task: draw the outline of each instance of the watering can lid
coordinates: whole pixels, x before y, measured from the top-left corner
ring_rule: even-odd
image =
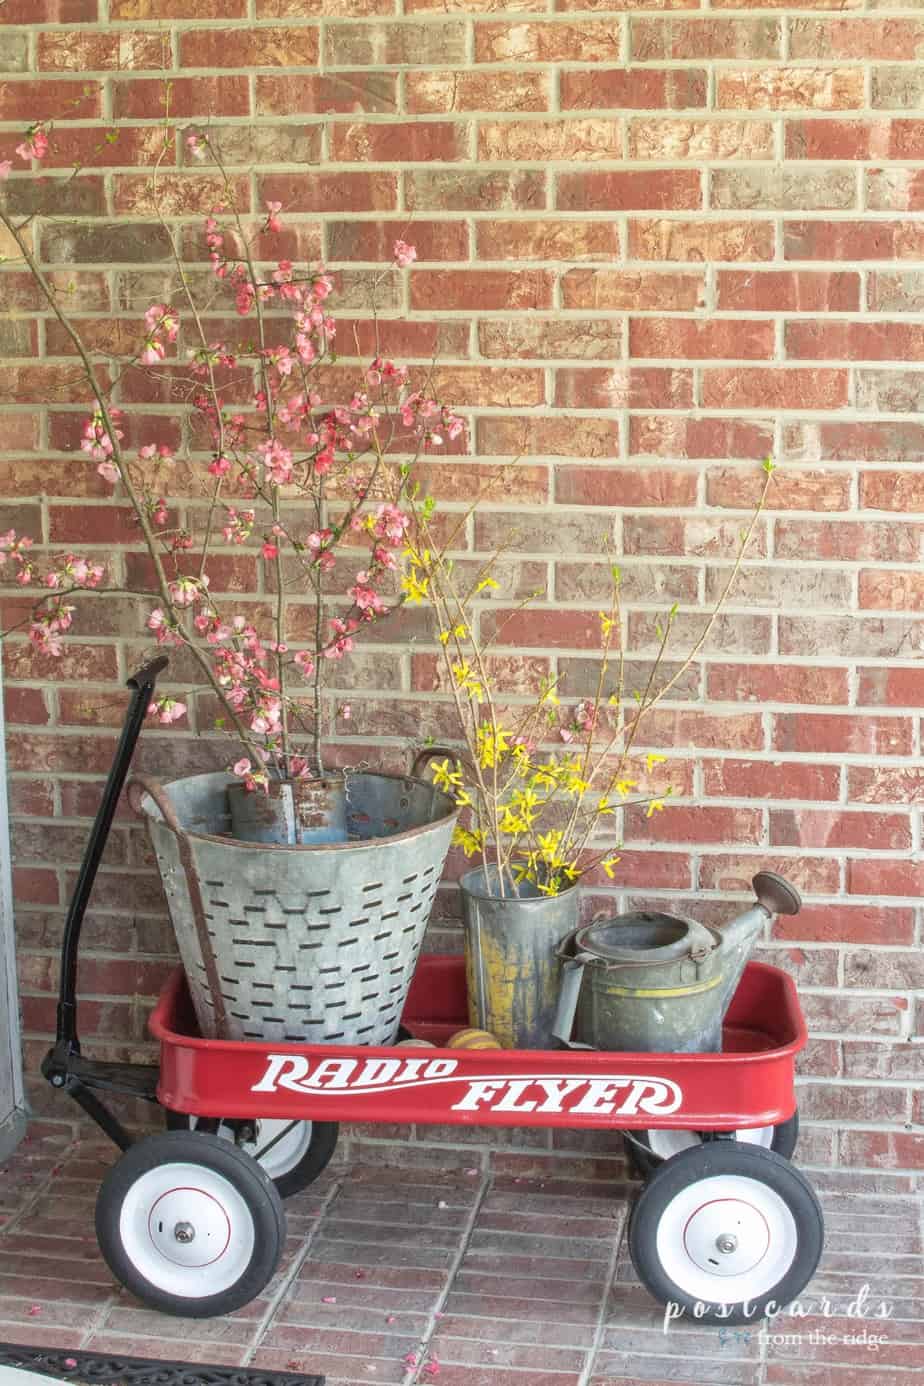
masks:
[[[654,911],[638,911],[631,913],[601,918],[578,930],[575,939],[576,952],[604,962],[637,963],[671,961],[690,956],[700,956],[716,948],[721,940],[716,932],[692,919]]]

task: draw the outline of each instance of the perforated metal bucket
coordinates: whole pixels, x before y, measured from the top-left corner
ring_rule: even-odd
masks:
[[[145,779],[137,783],[202,1034],[208,1037],[388,1045],[396,1033],[457,815],[452,799],[417,777],[367,773],[349,774],[347,784],[349,842],[336,844],[271,845],[231,839],[227,788],[238,781],[226,773],[214,773],[185,778],[163,786]]]

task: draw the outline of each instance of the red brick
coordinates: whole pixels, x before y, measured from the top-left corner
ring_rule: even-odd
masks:
[[[408,171],[403,175],[406,204],[410,210],[462,211],[469,210],[497,210],[504,211],[545,209],[547,175],[542,170],[511,169],[457,169]]]
[[[807,118],[787,122],[785,130],[785,154],[787,159],[838,160],[864,160],[890,157],[890,147],[892,123],[888,118],[818,120]]]
[[[909,850],[912,844],[909,814],[861,812],[851,813],[838,810],[800,810],[770,810],[770,842],[773,846],[890,851]]]
[[[775,332],[773,323],[746,319],[701,321],[692,319],[644,317],[630,319],[629,354],[633,357],[699,359],[721,358],[734,359],[768,359],[773,356]]]
[[[551,74],[543,72],[481,71],[470,69],[462,72],[443,71],[409,72],[405,76],[406,108],[409,113],[438,114],[454,111],[546,111],[551,106]]]
[[[48,109],[48,102],[53,101],[57,120],[93,119],[101,114],[102,87],[100,82],[92,80],[71,81],[63,80],[47,81],[27,79],[0,81],[0,119],[5,121],[28,122],[35,120],[37,113]]]
[[[875,18],[840,17],[833,19],[800,18],[793,21],[790,30],[790,55],[795,58],[847,58],[863,60],[904,60],[924,56],[924,25],[919,19],[892,17]]]
[[[916,324],[891,323],[829,322],[796,321],[787,323],[785,329],[785,349],[788,357],[818,360],[924,360],[924,326]]]
[[[896,260],[924,258],[924,225],[905,221],[870,221],[819,219],[812,221],[787,221],[784,231],[784,257],[788,260],[831,260],[849,263],[859,260]]]
[[[367,163],[386,162],[414,163],[431,161],[452,162],[469,158],[469,135],[467,127],[453,122],[414,121],[407,123],[335,123],[330,130],[330,156],[334,161]]]
[[[775,544],[774,553],[780,559],[824,559],[846,563],[852,561],[910,561],[917,558],[921,548],[922,530],[918,525],[883,522],[856,522],[852,521],[779,518],[774,523]]]
[[[197,19],[229,19],[246,17],[248,0],[109,0],[110,19],[126,21],[137,20]]]
[[[398,205],[398,187],[397,174],[384,171],[360,172],[341,172],[334,173],[307,172],[294,176],[290,174],[265,175],[260,181],[260,202],[281,201],[288,213],[326,211],[334,207],[339,215],[354,211],[394,211]]]
[[[827,421],[791,425],[784,428],[784,450],[786,456],[798,458],[807,454],[818,460],[845,461],[894,462],[924,461],[924,426],[909,420],[865,420],[851,423]],[[893,479],[899,474],[891,473]]]
[[[850,1085],[823,1083],[804,1083],[799,1085],[799,1104],[800,1118],[804,1116],[807,1121],[866,1122],[874,1121],[881,1124],[903,1121],[907,1115],[908,1097],[906,1090],[882,1085]],[[825,1331],[831,1331],[835,1324],[825,1321]],[[842,1320],[846,1330],[848,1321]]]
[[[702,273],[665,273],[619,269],[587,268],[568,269],[561,277],[562,306],[566,309],[631,310],[637,311],[665,309],[687,311],[704,306],[705,283]]]
[[[591,70],[562,70],[559,75],[561,109],[684,109],[705,107],[707,102],[707,74],[704,68],[630,68],[599,68]]]
[[[651,849],[637,848],[620,851],[617,872],[618,885],[629,888],[664,889],[688,889],[692,883],[689,852],[670,853]],[[586,883],[608,884],[608,878],[599,870],[585,877]],[[596,881],[598,875],[601,879]]]
[[[860,282],[858,273],[850,271],[761,271],[719,270],[717,276],[717,306],[720,311],[811,312],[840,312],[857,310],[860,306]]]
[[[847,861],[847,889],[850,894],[868,895],[876,897],[886,896],[919,897],[924,889],[924,864],[905,860],[861,859]]]
[[[499,645],[528,648],[571,649],[598,649],[600,645],[600,623],[597,611],[587,612],[572,610],[541,610],[532,605],[529,609],[488,609],[481,615],[481,637],[495,642]]]
[[[113,190],[113,206],[116,213],[131,216],[156,216],[159,210],[164,217],[207,215],[226,192],[236,209],[243,215],[250,211],[250,180],[244,176],[229,176],[227,183],[221,174],[210,175],[197,172],[161,173],[155,190],[148,174],[116,174],[112,176]]]
[[[411,66],[422,67],[454,65],[457,70],[465,66],[466,48],[466,28],[461,20],[441,18],[419,23],[394,23],[384,19],[376,23],[337,23],[328,21],[325,27],[324,64],[329,68],[370,66],[381,67]]]
[[[782,875],[805,894],[826,896],[839,894],[839,863],[831,858],[803,856],[788,856],[773,857],[765,851],[751,855],[705,855],[700,859],[699,874],[699,886],[704,889],[751,894],[751,879],[758,870],[771,869]],[[779,918],[774,925],[775,931],[780,922]]]
[[[774,258],[774,225],[768,221],[699,221],[635,218],[629,222],[629,257],[646,260],[681,261],[760,261]]]
[[[924,669],[895,667],[860,667],[858,671],[858,682],[857,701],[859,705],[914,707],[924,706]],[[895,772],[883,770],[884,776]]]
[[[833,472],[798,470],[785,467],[774,472],[766,503],[768,510],[847,510],[850,505],[850,480],[848,476]],[[765,473],[728,467],[711,469],[707,474],[707,504],[741,508],[754,507],[762,494]]]
[[[844,981],[847,986],[871,989],[921,990],[924,986],[924,956],[919,952],[906,952],[864,948],[848,951],[844,956]]]
[[[514,121],[479,121],[476,154],[480,160],[491,162],[526,160],[534,161],[537,148],[541,148],[546,158],[556,161],[578,162],[607,160],[618,156],[622,147],[622,121],[596,117],[559,117],[554,119]]]
[[[249,113],[249,90],[246,76],[230,73],[225,76],[171,77],[168,102],[164,80],[137,79],[113,81],[113,99],[114,113],[117,118],[147,118],[163,116],[168,112],[171,118],[205,120],[208,116],[245,115]]]
[[[23,780],[11,779],[8,785],[10,799],[9,806],[12,817],[23,816],[51,817],[54,812],[54,783],[52,779],[38,780],[31,777]]]
[[[554,399],[556,406],[564,408],[689,408],[693,402],[693,384],[692,371],[677,368],[635,367],[618,366],[611,368],[563,368],[556,371]]]
[[[45,869],[26,867],[14,867],[12,880],[14,899],[19,902],[41,905],[55,905],[59,903],[59,889],[57,877],[54,871]]]
[[[836,903],[804,907],[797,916],[780,916],[774,921],[773,934],[775,939],[792,939],[807,942],[837,943],[846,942],[870,944],[908,945],[914,935],[914,915],[911,908],[891,905],[863,905],[851,904],[839,899]]]
[[[647,818],[645,809],[639,808],[627,811],[625,833],[626,841],[638,840],[667,842],[756,844],[761,840],[763,815],[760,809],[704,806],[668,806]]]
[[[733,664],[711,664],[707,669],[707,697],[714,700],[734,702],[772,702],[802,704],[847,704],[849,696],[848,673],[847,668],[831,668],[824,666]]]
[[[674,506],[695,504],[697,479],[693,473],[664,469],[636,469],[618,466],[610,467],[594,467],[564,466],[556,469],[555,502],[562,504],[617,506]]]
[[[39,689],[8,686],[4,692],[5,714],[8,724],[43,725],[49,722],[49,714],[44,692]]]
[[[328,221],[326,225],[327,247],[327,262],[360,260],[392,262],[394,242],[409,232],[405,221],[354,221]],[[468,228],[463,222],[416,221],[413,225],[413,242],[420,261],[456,261],[469,259]]]
[[[918,1169],[924,1166],[924,1135],[901,1131],[871,1131],[844,1129],[840,1137],[840,1155],[845,1164],[858,1168],[897,1169]],[[810,1379],[796,1380],[790,1375],[777,1377],[778,1382],[786,1381],[787,1386],[816,1386]],[[855,1372],[856,1381],[852,1383],[841,1368],[840,1373],[844,1386],[862,1386],[860,1371]],[[824,1386],[823,1376],[817,1375],[817,1385]]]
[[[827,368],[803,370],[769,367],[757,369],[731,368],[705,371],[703,375],[703,404],[708,408],[731,408],[832,409],[846,406],[848,402],[849,375],[847,371]]]
[[[912,748],[912,723],[910,718],[867,715],[799,712],[774,714],[773,744],[782,751],[833,754],[874,755],[910,755]]]
[[[552,219],[513,221],[493,218],[476,224],[476,254],[483,259],[513,261],[528,259],[550,260],[617,259],[622,255],[618,225],[601,221],[588,222],[575,219]]]
[[[489,455],[565,456],[586,459],[597,457],[610,458],[619,455],[619,420],[614,418],[599,418],[560,415],[541,418],[505,416],[479,418],[477,426],[477,452]]]
[[[861,608],[885,610],[891,612],[924,610],[924,575],[916,571],[906,571],[889,568],[878,570],[864,569],[859,574],[859,604]]]
[[[700,748],[716,750],[761,750],[765,744],[762,717],[757,713],[717,713],[695,709],[676,709],[657,708],[646,715],[644,725],[645,744],[655,747],[667,745],[676,750],[684,748]]]
[[[860,502],[862,507],[874,510],[885,510],[907,513],[924,511],[924,477],[914,473],[882,471],[874,471],[862,475],[860,482]]]
[[[720,109],[749,109],[772,110],[801,109],[840,110],[861,108],[864,104],[864,73],[861,67],[822,69],[811,67],[775,67],[761,70],[745,69],[719,72],[717,80],[717,104]]]
[[[918,413],[924,403],[924,372],[914,369],[897,369],[886,368],[861,369],[856,372],[856,404],[859,409],[880,412]]]
[[[255,114],[260,115],[279,114],[287,117],[297,114],[316,114],[366,112],[394,112],[398,110],[397,73],[358,71],[353,72],[288,74],[284,73],[257,74],[255,81]]]
[[[128,506],[117,506],[110,503],[98,506],[53,506],[50,511],[50,527],[49,536],[52,543],[69,543],[122,544],[139,542],[141,535],[133,512]]]
[[[640,210],[649,209],[668,210],[701,208],[703,204],[702,178],[698,168],[678,169],[562,172],[558,177],[556,206],[567,211]]]
[[[924,788],[924,770],[914,767],[870,766],[849,766],[848,771],[848,801],[859,803],[909,804],[920,802]]]
[[[49,30],[38,34],[37,50],[38,68],[42,70],[88,72],[103,70],[126,70],[163,69],[173,65],[168,36],[150,32],[123,30],[116,32]]]
[[[631,56],[637,60],[730,58],[741,60],[779,57],[781,53],[781,22],[775,18],[666,17],[631,19]]]
[[[756,798],[760,799],[837,800],[839,796],[840,778],[839,766],[824,764],[815,765],[798,761],[769,761],[722,759],[703,762],[703,787],[706,797]]]
[[[228,33],[223,27],[183,32],[180,36],[180,61],[184,68],[200,67],[205,68],[292,67],[315,66],[318,60],[318,32],[314,26],[293,26],[275,26],[245,27],[235,31],[233,42],[229,42]]]
[[[772,425],[761,421],[703,417],[693,418],[672,418],[659,415],[631,417],[630,422],[630,452],[634,455],[650,454],[672,458],[729,458],[764,459],[773,447]]]
[[[8,0],[0,12],[0,25],[17,25],[51,23],[73,23],[96,22],[99,16],[98,0]]]
[[[420,270],[411,274],[411,305],[413,309],[517,310],[551,308],[553,279],[547,270]]]
[[[740,522],[734,519],[712,516],[668,517],[661,515],[643,515],[623,518],[623,550],[626,554],[675,555],[686,557],[736,558],[742,546],[742,528]],[[765,522],[758,521],[750,538],[747,549],[748,557],[765,557],[767,553],[767,528]]]
[[[475,61],[490,63],[543,63],[572,62],[611,63],[619,62],[622,56],[619,29],[610,19],[596,20],[586,18],[577,23],[551,22],[525,22],[515,23],[475,22]]]
[[[610,360],[621,355],[623,324],[610,318],[574,320],[556,315],[550,318],[535,316],[525,319],[480,320],[478,327],[479,349],[483,357],[498,358],[545,359],[549,360],[577,358]]]

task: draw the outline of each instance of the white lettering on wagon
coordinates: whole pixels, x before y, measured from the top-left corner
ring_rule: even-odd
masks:
[[[395,1092],[414,1087],[464,1083],[466,1092],[449,1106],[449,1110],[550,1114],[650,1116],[666,1116],[679,1108],[683,1099],[680,1087],[670,1079],[645,1075],[541,1075],[501,1074],[470,1077],[458,1073],[459,1059],[327,1058],[316,1060],[299,1054],[269,1054],[265,1073],[250,1091],[259,1092],[334,1093],[345,1096]]]

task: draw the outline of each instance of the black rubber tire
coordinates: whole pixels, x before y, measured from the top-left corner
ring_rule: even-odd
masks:
[[[312,1126],[311,1141],[308,1149],[295,1165],[271,1179],[282,1199],[288,1198],[300,1192],[314,1182],[328,1165],[336,1149],[339,1132],[339,1122],[314,1122]],[[200,1119],[166,1109],[165,1114],[168,1131],[195,1131],[200,1134],[202,1122],[208,1122],[207,1130],[217,1135],[223,1123],[217,1119]]]
[[[112,1273],[129,1291],[146,1304],[165,1313],[192,1318],[205,1318],[229,1314],[251,1302],[266,1286],[278,1267],[285,1239],[285,1217],[280,1197],[272,1182],[255,1160],[224,1139],[207,1133],[169,1132],[150,1136],[132,1145],[109,1170],[98,1193],[95,1220],[99,1247]],[[200,1295],[177,1294],[153,1283],[136,1264],[122,1238],[120,1220],[125,1199],[140,1177],[171,1164],[197,1165],[225,1179],[245,1203],[252,1223],[253,1251],[245,1268],[233,1284],[217,1292]]]
[[[774,1151],[740,1142],[709,1142],[680,1152],[661,1163],[632,1205],[628,1231],[629,1254],[640,1280],[661,1304],[673,1303],[687,1311],[688,1321],[721,1325],[755,1323],[789,1303],[801,1293],[816,1270],[824,1245],[823,1211],[809,1182],[795,1166]],[[754,1299],[697,1300],[675,1282],[665,1268],[658,1252],[659,1223],[675,1198],[691,1186],[717,1175],[733,1175],[749,1179],[774,1191],[785,1203],[793,1219],[796,1236],[795,1254],[776,1284]],[[715,1277],[725,1294],[735,1290],[733,1277]],[[696,1305],[706,1306],[694,1315]]]
[[[657,1153],[651,1147],[649,1130],[636,1130],[629,1134],[624,1133],[624,1142],[628,1163],[633,1173],[644,1182],[664,1163],[664,1157]],[[788,1120],[774,1126],[772,1139],[769,1148],[786,1159],[792,1159],[798,1141],[799,1129],[798,1110]],[[701,1137],[709,1133],[700,1132]]]

